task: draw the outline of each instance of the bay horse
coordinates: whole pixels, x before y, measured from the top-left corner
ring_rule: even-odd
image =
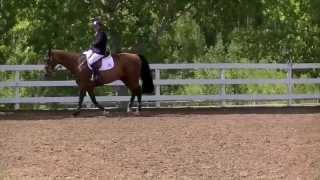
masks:
[[[128,104],[128,111],[131,111],[134,103],[135,98],[137,95],[138,103],[138,107],[137,112],[141,112],[142,105],[141,101],[143,93],[152,93],[154,90],[154,86],[151,71],[148,62],[145,57],[139,54],[127,53],[112,54],[114,62],[114,66],[112,69],[104,71],[100,71],[100,78],[99,82],[94,82],[90,80],[91,74],[92,73],[87,64],[86,56],[82,54],[78,53],[74,53],[66,52],[62,50],[53,50],[49,49],[47,61],[45,67],[45,78],[51,75],[57,65],[62,65],[72,73],[76,78],[76,82],[80,90],[79,97],[79,101],[77,110],[73,114],[74,116],[78,115],[81,111],[83,100],[87,91],[94,105],[105,112],[105,108],[103,107],[97,102],[94,91],[95,87],[110,83],[116,80],[121,80],[131,92],[131,98]],[[139,81],[140,77],[142,81],[142,88],[139,84]]]

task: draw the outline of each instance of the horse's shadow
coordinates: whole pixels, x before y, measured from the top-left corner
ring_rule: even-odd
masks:
[[[147,117],[155,115],[153,114],[155,113],[145,112],[139,112],[141,113],[137,114],[134,112],[128,113],[126,112],[122,109],[115,109],[107,110],[104,112],[100,110],[96,109],[83,109],[77,116],[73,115],[75,111],[73,110],[22,110],[12,111],[8,110],[2,111],[0,109],[0,121],[11,120],[33,121],[40,120],[62,120],[75,119],[79,119],[79,120],[83,119],[100,118],[98,119],[104,118],[108,119],[109,118],[114,118],[137,117]]]
[[[201,115],[215,115],[242,114],[320,114],[320,106],[304,107],[241,107],[217,108],[215,107],[207,108],[147,108],[138,115],[134,113],[128,113],[121,109],[112,109],[108,110],[108,114],[96,109],[84,110],[78,115],[74,116],[72,115],[74,111],[70,110],[63,110],[47,111],[43,110],[39,111],[0,111],[0,121],[7,120],[57,120],[80,119],[78,120],[96,118],[102,119],[105,118],[106,120],[115,118],[142,117],[170,116],[180,116],[196,114]]]

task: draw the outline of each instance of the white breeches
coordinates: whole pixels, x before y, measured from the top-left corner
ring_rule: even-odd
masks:
[[[93,52],[92,50],[87,50],[89,51],[86,51],[82,54],[85,54],[89,65],[91,66],[93,64],[103,57],[104,56]]]

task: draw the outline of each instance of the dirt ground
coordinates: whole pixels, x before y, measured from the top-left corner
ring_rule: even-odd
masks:
[[[118,112],[112,112],[107,118],[97,111],[88,111],[76,118],[70,116],[70,112],[59,111],[53,112],[1,112],[0,117],[0,179],[87,179],[126,179],[130,180],[139,179],[179,179],[183,180],[196,179],[280,179],[313,179],[320,180],[320,107],[311,108],[251,108],[221,109],[147,110],[139,117]]]

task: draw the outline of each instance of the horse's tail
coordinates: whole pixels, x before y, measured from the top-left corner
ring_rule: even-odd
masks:
[[[142,63],[141,70],[142,87],[142,92],[145,93],[153,93],[154,91],[154,87],[152,75],[149,64],[145,57],[144,56],[139,54],[138,56],[139,56]]]

